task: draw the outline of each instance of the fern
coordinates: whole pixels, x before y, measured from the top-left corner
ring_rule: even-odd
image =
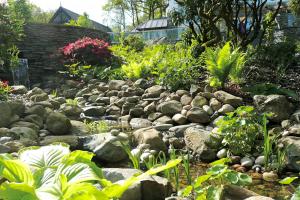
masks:
[[[236,83],[240,82],[240,76],[244,66],[245,62],[245,54],[239,51],[239,49],[231,50],[230,42],[228,42],[221,48],[211,49],[213,48],[207,48],[207,49],[205,53],[205,62],[207,66],[207,70],[208,70],[211,76],[210,79],[210,85],[214,87],[224,87],[225,83],[230,80],[231,81]]]

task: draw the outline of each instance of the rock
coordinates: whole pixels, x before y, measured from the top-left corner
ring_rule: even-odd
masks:
[[[173,100],[165,102],[164,102],[158,105],[157,107],[157,111],[161,112],[162,113],[169,116],[172,116],[176,114],[181,112],[182,108],[182,106],[180,102]]]
[[[14,135],[16,135],[20,137],[21,139],[23,138],[27,139],[34,140],[34,141],[38,139],[38,134],[36,130],[26,127],[16,127],[12,128],[8,131],[10,132]]]
[[[141,107],[137,107],[130,109],[129,114],[129,115],[134,118],[135,117],[140,117],[144,115],[144,109]]]
[[[139,79],[134,83],[134,86],[139,87],[143,89],[146,89],[148,86],[148,81],[145,79],[141,79],[143,78]]]
[[[85,123],[81,122],[82,121],[71,120],[71,123],[72,127],[70,132],[74,135],[82,136],[83,135],[88,135],[90,133],[88,128]]]
[[[225,148],[221,149],[221,150],[217,152],[217,156],[219,159],[224,158],[228,157],[227,156],[227,149],[223,149]]]
[[[299,164],[300,156],[300,137],[290,136],[289,136],[281,139],[280,142],[284,144],[287,148],[287,154],[286,152],[287,158],[287,162],[288,160],[287,167],[288,169],[300,172],[300,162]]]
[[[206,130],[193,127],[189,127],[191,128],[186,129],[184,133],[184,139],[187,147],[193,151],[194,152],[198,154],[201,160],[211,162],[209,161],[213,161],[216,157],[216,151],[208,146],[207,144],[210,143],[210,133],[207,131]]]
[[[44,137],[42,141],[40,141],[40,145],[42,146],[46,146],[51,144],[59,142],[68,144],[69,146],[70,144],[70,148],[74,150],[75,149],[80,149],[79,140],[78,136],[72,135],[64,135],[60,136],[48,136]]]
[[[11,128],[16,127],[25,127],[30,128],[36,131],[37,133],[39,129],[39,126],[38,126],[34,123],[23,121],[19,121],[17,122],[16,122],[10,125]]]
[[[86,116],[95,117],[99,117],[104,115],[106,110],[104,107],[100,106],[91,106],[83,108],[83,112]]]
[[[29,98],[35,95],[41,94],[45,93],[43,90],[37,87],[34,87],[33,89],[27,92],[26,96]]]
[[[61,106],[59,110],[61,112],[67,116],[73,119],[75,119],[79,118],[80,114],[83,112],[82,108],[77,105],[74,105],[65,104],[61,105]]]
[[[175,126],[169,129],[170,132],[174,132],[176,136],[177,137],[181,137],[185,136],[183,135],[186,129],[192,127],[196,126],[196,124],[186,124],[188,125],[183,125]]]
[[[188,105],[193,101],[193,99],[190,95],[186,94],[185,94],[182,96],[181,97],[180,101],[183,106]]]
[[[120,90],[122,86],[126,84],[126,82],[122,80],[110,80],[108,84],[109,91],[110,90]]]
[[[202,107],[204,111],[210,115],[213,115],[214,111],[213,110],[210,106],[206,105],[205,105]]]
[[[210,107],[215,111],[219,110],[222,106],[222,103],[215,98],[211,98],[213,99],[210,99],[209,104]]]
[[[70,121],[65,115],[55,112],[53,112],[47,117],[46,122],[47,129],[53,134],[55,135],[59,135],[68,134],[70,131],[72,126]]]
[[[178,124],[182,125],[186,123],[187,121],[187,117],[183,116],[185,115],[179,114],[175,114],[172,118],[172,120]]]
[[[23,102],[24,101],[14,100],[13,101],[9,101],[8,103],[10,107],[13,114],[20,116],[24,114],[25,112],[25,106]]]
[[[170,138],[169,139],[169,144],[173,146],[175,149],[183,149],[185,145],[184,139],[183,138],[179,138],[174,137]]]
[[[43,126],[43,118],[42,118],[39,116],[35,114],[31,115],[29,115],[24,118],[25,121],[33,123],[39,127],[40,128],[44,127]]]
[[[192,107],[197,107],[202,108],[203,106],[208,104],[208,102],[206,98],[201,96],[196,96],[191,103]]]
[[[46,110],[43,106],[39,105],[33,105],[32,107],[28,108],[25,112],[25,114],[29,115],[34,114],[38,115],[39,116],[44,119],[46,115]]]
[[[126,190],[120,199],[121,200],[163,200],[167,197],[171,195],[172,191],[172,189],[171,185],[168,181],[167,179],[159,177],[160,176],[146,176],[145,178],[131,186],[128,190]],[[138,173],[140,173],[140,171],[135,169],[117,168],[103,168],[102,170],[105,178],[114,183],[122,182],[123,180],[128,179]]]
[[[255,106],[260,110],[258,111],[269,113],[273,113],[273,115],[269,117],[270,120],[274,122],[280,123],[280,122],[289,118],[293,111],[293,105],[289,102],[288,101],[286,97],[282,95],[271,95],[267,96],[259,95],[255,95],[254,98],[254,102]]]
[[[202,91],[202,88],[197,85],[193,84],[192,84],[190,88],[190,93],[193,95]]]
[[[163,116],[154,121],[154,124],[173,124],[173,120],[168,116]]]
[[[275,200],[273,198],[261,196],[254,196],[250,197],[243,200]]]
[[[155,85],[151,87],[146,89],[145,92],[144,96],[143,94],[143,99],[148,98],[156,98],[160,96],[160,95],[164,90],[162,86],[158,85]]]
[[[23,85],[17,85],[15,86],[11,86],[12,90],[12,93],[15,94],[21,94],[22,95],[27,93],[28,92],[26,87]]]
[[[255,161],[256,166],[257,165],[259,165],[263,166],[264,164],[264,156],[258,156]]]
[[[11,123],[11,119],[13,115],[12,111],[8,103],[6,102],[4,102],[0,101],[0,128],[2,127],[6,127]]]
[[[253,160],[248,157],[243,157],[241,160],[241,166],[251,168],[252,167],[254,163],[253,164]]]
[[[229,104],[224,104],[218,111],[218,113],[225,115],[226,113],[233,112],[235,110],[234,107]]]
[[[102,134],[97,134],[89,136],[87,136],[83,139],[81,140],[85,141],[83,143],[84,148],[95,153],[98,160],[107,162],[111,163],[115,163],[123,161],[127,159],[127,154],[118,141],[117,137],[113,136],[109,133],[100,133]]]
[[[144,107],[144,112],[147,114],[154,113],[156,110],[156,106],[154,102],[153,102],[148,105]]]
[[[133,129],[137,129],[144,128],[152,126],[152,122],[146,119],[140,118],[134,118],[130,120],[130,125],[132,128]]]
[[[48,100],[49,98],[47,94],[48,93],[44,93],[40,94],[37,94],[30,97],[30,100],[34,102],[39,102]]]
[[[277,182],[278,181],[278,177],[277,173],[276,173],[272,171],[270,172],[264,172],[263,175],[263,180],[267,181],[268,182]]]
[[[1,144],[0,145],[0,154],[2,154],[11,152],[11,150],[8,146]]]
[[[191,109],[187,112],[187,117],[190,122],[199,123],[208,123],[210,121],[210,117],[209,116],[202,108],[195,107]]]
[[[145,129],[140,129],[135,131],[133,134],[134,139],[137,144],[146,144],[150,145],[150,149],[160,151],[164,151],[164,153],[167,149],[167,148],[162,139],[159,132],[157,130],[150,128],[143,128]]]
[[[241,106],[243,102],[242,103],[242,98],[238,97],[235,96],[228,93],[224,91],[218,91],[214,93],[215,98],[220,101],[224,104],[229,104],[235,107]]]
[[[284,120],[281,122],[281,126],[283,129],[287,129],[291,127],[293,123],[292,122],[291,120]]]
[[[242,166],[240,166],[235,169],[237,172],[243,173],[247,172],[247,171],[246,167]]]
[[[154,121],[162,116],[163,116],[163,114],[159,112],[154,112],[156,113],[150,113],[148,116],[148,120],[153,121]]]
[[[167,131],[172,127],[174,126],[171,124],[158,124],[152,127],[158,131]]]
[[[102,103],[106,105],[108,105],[110,102],[110,98],[108,97],[104,97],[100,96],[96,99],[96,103]]]

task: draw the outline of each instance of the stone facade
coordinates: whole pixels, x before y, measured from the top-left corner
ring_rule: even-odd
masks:
[[[31,84],[41,82],[44,78],[55,74],[64,67],[61,61],[59,49],[69,43],[75,41],[79,38],[86,36],[93,38],[99,38],[103,39],[108,40],[108,34],[99,30],[89,29],[85,28],[50,24],[29,24],[24,27],[25,35],[23,40],[18,44],[21,54],[20,54],[22,58],[27,58],[29,67],[29,76]]]

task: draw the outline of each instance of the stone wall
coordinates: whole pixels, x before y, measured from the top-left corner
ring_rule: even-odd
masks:
[[[79,38],[86,36],[93,38],[99,38],[108,40],[108,34],[99,30],[90,29],[79,27],[66,26],[62,25],[46,24],[27,24],[24,29],[26,35],[22,42],[20,42],[18,46],[21,52],[21,56],[28,59],[29,71],[29,76],[31,84],[40,82],[51,75],[55,75],[59,70],[63,69],[63,67],[58,49],[71,42],[75,41]]]

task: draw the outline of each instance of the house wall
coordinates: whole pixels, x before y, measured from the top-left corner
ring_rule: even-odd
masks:
[[[300,17],[298,17],[294,15],[291,13],[282,13],[276,18],[278,25],[276,28],[279,32],[281,37],[291,38],[299,40],[300,38]]]
[[[47,24],[27,24],[24,29],[26,37],[18,44],[18,46],[21,52],[22,58],[27,58],[29,67],[29,77],[31,84],[40,82],[49,76],[54,75],[65,67],[62,64],[59,49],[60,48],[71,42],[73,42],[80,38],[87,36],[93,38],[99,38],[103,39],[108,40],[108,34],[99,30],[90,29],[78,27],[74,27],[61,25]]]

